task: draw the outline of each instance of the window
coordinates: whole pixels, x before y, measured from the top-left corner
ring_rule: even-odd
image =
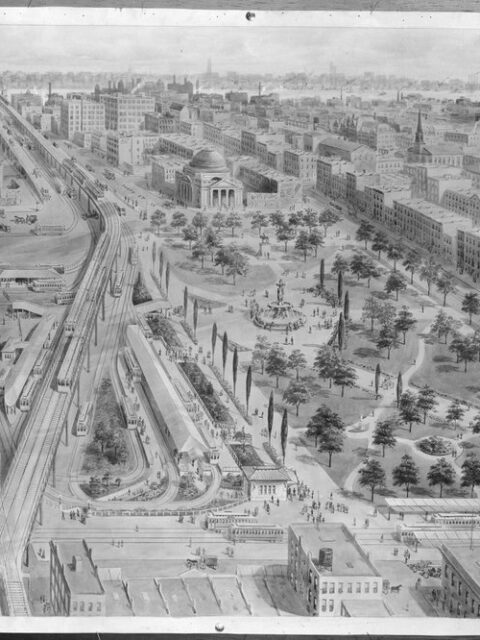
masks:
[[[94,603],[90,602],[88,604],[88,609],[89,613],[91,611],[93,611],[93,604]]]
[[[322,612],[324,612],[326,611],[327,603],[326,599],[322,599],[321,604],[321,608]]]
[[[338,583],[338,592],[339,594],[343,593],[343,582],[339,582],[341,583]]]
[[[322,582],[322,593],[327,593],[327,582]]]
[[[373,593],[378,593],[378,583],[375,582],[373,585]]]
[[[365,593],[369,593],[370,591],[370,584],[369,582],[365,582],[364,585],[364,591]]]
[[[80,612],[83,612],[85,609],[85,604],[82,600],[80,603]]]
[[[329,612],[333,612],[334,610],[334,601],[335,600],[331,599],[329,601]]]
[[[72,611],[77,611],[77,601],[73,601],[72,604]]]
[[[347,593],[352,593],[353,587],[353,583],[348,583],[347,586]]]
[[[358,582],[356,584],[356,593],[361,593],[361,584],[362,583]]]

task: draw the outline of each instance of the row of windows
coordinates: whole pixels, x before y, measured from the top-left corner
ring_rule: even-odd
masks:
[[[276,485],[259,485],[259,491],[260,495],[265,495],[276,494]]]
[[[72,612],[78,612],[76,611],[83,612],[87,611],[89,612],[93,612],[95,603],[91,602],[79,601],[77,604],[77,601],[72,601]],[[97,601],[96,606],[96,612],[102,612],[102,603]]]

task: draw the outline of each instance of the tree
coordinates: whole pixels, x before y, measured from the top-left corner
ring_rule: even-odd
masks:
[[[168,295],[169,286],[170,276],[170,264],[171,263],[167,262],[165,274],[165,286],[167,297]]]
[[[431,255],[427,260],[422,263],[420,267],[420,280],[426,281],[427,285],[427,295],[430,296],[431,289],[431,285],[436,282],[438,275],[439,267]]]
[[[311,234],[313,230],[319,223],[319,218],[318,214],[314,209],[310,208],[306,208],[302,216],[303,220],[303,224],[307,227],[310,234]]]
[[[306,261],[308,252],[311,250],[312,246],[309,239],[309,234],[305,231],[301,230],[296,239],[295,246],[296,249],[302,252],[305,263]]]
[[[191,250],[192,246],[192,242],[197,239],[197,233],[195,229],[192,225],[188,225],[182,229],[183,239],[189,243],[189,250]]]
[[[188,288],[189,287],[185,286],[184,291],[183,306],[183,310],[184,320],[186,320],[188,303]]]
[[[156,256],[157,250],[156,242],[154,240],[152,247],[152,257],[153,265],[155,265]]]
[[[330,469],[332,458],[333,453],[339,453],[343,450],[344,436],[343,430],[341,430],[334,428],[327,428],[322,430],[319,437],[320,442],[319,445],[319,451],[327,452],[329,456],[328,466]]]
[[[284,243],[284,251],[286,254],[288,246],[288,242],[295,237],[295,229],[288,225],[289,224],[284,223],[284,224],[278,227],[276,233],[277,240]]]
[[[239,214],[235,212],[231,212],[228,216],[225,221],[225,225],[230,228],[231,228],[231,236],[234,237],[236,227],[237,228],[241,228],[242,224],[242,222],[241,218]]]
[[[461,487],[470,487],[471,491],[470,495],[473,497],[475,487],[480,485],[480,460],[474,453],[469,453],[462,465],[462,472]]]
[[[396,314],[396,306],[389,302],[384,302],[379,304],[378,315],[377,319],[381,325],[393,325]]]
[[[106,424],[102,421],[99,421],[95,429],[93,441],[99,446],[102,454],[102,456],[105,452],[105,450],[110,444],[113,432],[110,426]]]
[[[206,228],[203,241],[205,245],[210,252],[211,258],[213,262],[214,259],[215,250],[222,246],[222,241],[218,234],[214,230],[211,226]]]
[[[341,396],[344,397],[345,387],[353,387],[357,379],[357,375],[353,367],[345,362],[338,360],[335,367],[332,378],[333,380],[333,384],[341,387]]]
[[[451,464],[448,463],[445,458],[441,458],[431,466],[427,474],[427,479],[430,486],[440,485],[440,492],[439,497],[442,498],[443,490],[444,486],[450,486],[454,484],[456,475],[454,469]]]
[[[266,337],[262,335],[257,335],[252,356],[253,362],[261,362],[261,374],[264,375],[264,367],[265,361],[267,357],[271,347],[270,343]]]
[[[446,417],[446,421],[454,423],[454,428],[456,431],[458,421],[462,419],[464,415],[465,411],[464,407],[461,405],[459,400],[456,399],[452,401],[447,410]]]
[[[204,263],[205,257],[208,253],[208,248],[204,241],[197,241],[192,248],[192,256],[196,259],[200,259],[201,263],[201,268],[204,269]]]
[[[365,251],[367,248],[367,242],[371,240],[373,236],[374,232],[374,226],[370,222],[366,221],[362,221],[357,229],[356,234],[356,240],[360,242],[364,240],[365,246]]]
[[[187,218],[185,214],[179,211],[175,211],[172,216],[171,223],[170,223],[173,228],[179,228],[184,227],[187,223]]]
[[[303,226],[303,212],[301,211],[298,212],[294,211],[289,215],[288,220],[288,224],[294,229],[296,234],[298,226]]]
[[[403,256],[404,252],[404,247],[400,244],[389,244],[387,251],[387,255],[388,259],[392,260],[393,264],[393,271],[396,272],[397,261]]]
[[[392,473],[394,486],[404,486],[406,490],[406,496],[408,499],[410,488],[419,484],[419,470],[413,459],[410,455],[406,454],[401,459],[400,464],[393,469]]]
[[[315,438],[315,447],[317,447],[318,438],[319,438],[322,431],[330,429],[336,429],[342,432],[345,428],[345,424],[339,415],[331,409],[326,404],[322,404],[316,411],[307,424],[307,430],[306,435],[311,438]]]
[[[357,276],[358,282],[362,276],[363,277],[364,272],[365,268],[365,264],[367,259],[363,254],[359,253],[355,253],[351,258],[349,268],[352,273]]]
[[[402,422],[409,425],[409,432],[413,431],[412,430],[413,423],[417,423],[421,421],[421,417],[417,402],[416,396],[411,391],[407,390],[400,397],[399,409]]]
[[[265,368],[266,373],[271,376],[276,378],[276,388],[278,388],[279,382],[279,377],[287,375],[287,369],[288,361],[287,356],[283,348],[277,344],[271,347],[267,356]]]
[[[443,305],[445,308],[448,295],[456,290],[456,288],[453,283],[453,275],[445,272],[437,279],[436,284],[437,289],[443,296]]]
[[[268,217],[264,214],[258,211],[252,217],[251,225],[253,229],[258,229],[258,235],[261,236],[262,230],[268,223]]]
[[[317,352],[313,366],[321,378],[325,380],[330,380],[330,387],[331,385],[338,359],[338,358],[333,348],[328,345],[322,345]]]
[[[447,316],[443,310],[440,310],[437,314],[431,326],[431,330],[433,333],[437,333],[438,340],[443,334],[445,337],[444,343],[447,344],[448,335],[457,325],[457,323],[451,315]]]
[[[319,285],[320,289],[323,289],[324,287],[325,267],[324,258],[321,258],[320,262],[319,281]]]
[[[232,276],[233,280],[233,285],[237,284],[236,283],[236,279],[237,275],[244,276],[248,273],[248,263],[247,259],[238,249],[234,248],[231,254],[231,259],[226,266],[226,272],[228,276]]]
[[[339,270],[337,277],[337,295],[339,302],[340,303],[343,297],[343,272]]]
[[[339,253],[337,253],[334,258],[331,269],[332,274],[346,273],[349,269],[349,263],[347,259]]]
[[[389,245],[388,238],[385,232],[381,231],[377,231],[374,236],[371,247],[372,251],[378,252],[378,258],[380,261],[381,252],[387,250]]]
[[[394,327],[390,324],[384,324],[381,328],[377,338],[376,345],[379,350],[387,349],[387,359],[390,360],[391,350],[398,348],[399,345],[396,332]]]
[[[392,271],[389,275],[385,284],[385,291],[390,294],[390,293],[395,292],[395,298],[398,302],[399,291],[405,290],[407,286],[405,280],[401,274],[396,271]]]
[[[252,381],[252,367],[253,366],[249,365],[247,370],[246,381],[246,412],[248,416],[249,407],[249,403],[251,391]]]
[[[205,214],[201,212],[197,212],[193,217],[191,223],[197,232],[197,235],[202,236],[203,230],[207,225],[208,219]]]
[[[235,346],[233,355],[232,366],[233,393],[235,397],[236,389],[237,378],[238,368],[238,351],[236,346]]]
[[[299,408],[301,404],[307,403],[310,397],[310,393],[307,385],[302,381],[294,381],[292,380],[289,385],[284,392],[283,397],[284,401],[288,404],[296,407],[296,415],[299,416]]]
[[[469,324],[472,325],[472,316],[480,314],[480,301],[477,293],[473,292],[469,292],[465,294],[462,303],[462,311],[469,314]]]
[[[215,266],[220,266],[222,274],[223,276],[225,272],[225,267],[231,263],[232,259],[232,252],[230,247],[219,247],[215,254],[214,262]]]
[[[345,322],[344,317],[342,311],[339,316],[337,331],[337,335],[338,345],[339,351],[341,351],[343,347],[344,343],[345,333]]]
[[[381,376],[381,368],[379,363],[377,363],[375,370],[375,376],[374,380],[375,394],[377,400],[379,396],[379,387]]]
[[[198,300],[196,299],[194,300],[193,311],[193,320],[194,338],[196,338],[197,327],[198,323]]]
[[[417,251],[413,249],[409,249],[405,258],[402,264],[406,270],[410,272],[411,276],[410,284],[413,284],[414,273],[417,271],[421,264],[421,258]]]
[[[330,209],[327,209],[319,214],[319,223],[324,229],[324,235],[326,235],[329,227],[334,225],[342,219],[340,215],[336,212]]]
[[[373,503],[375,490],[379,486],[384,486],[386,474],[383,468],[377,460],[372,459],[368,459],[364,466],[359,469],[359,483],[362,487],[366,486],[371,489],[371,500]]]
[[[270,214],[270,224],[275,227],[277,228],[282,226],[286,224],[284,216],[280,211],[277,211]]]
[[[267,412],[267,425],[268,431],[269,443],[271,443],[271,436],[273,428],[274,408],[274,394],[272,390],[269,397],[269,402]]]
[[[370,320],[370,330],[373,331],[374,327],[374,323],[378,318],[380,311],[381,306],[379,301],[371,295],[365,300],[362,310],[362,320]]]
[[[367,279],[367,287],[370,288],[371,280],[373,278],[379,278],[381,274],[379,270],[372,260],[366,258],[364,265],[363,271],[361,276],[363,279]]]
[[[98,497],[98,496],[103,494],[104,488],[101,480],[99,476],[92,476],[89,480],[89,491],[92,498]]]
[[[419,410],[423,412],[423,423],[425,424],[428,413],[438,404],[435,398],[436,394],[434,390],[426,384],[418,391],[417,396],[417,406]]]
[[[221,230],[226,226],[226,219],[225,215],[220,212],[218,212],[214,214],[214,215],[211,222],[212,226],[216,231],[217,235],[220,234]]]
[[[215,350],[217,339],[217,333],[218,333],[217,329],[217,325],[214,321],[212,328],[211,340],[212,350],[212,364],[214,364],[214,360]]]
[[[403,344],[406,345],[406,335],[409,330],[414,327],[417,321],[415,319],[412,313],[406,305],[403,305],[401,309],[398,313],[395,319],[394,324],[396,330],[402,333],[403,337]]]
[[[345,320],[348,321],[349,319],[349,311],[350,307],[349,298],[349,293],[347,290],[344,297],[344,304],[343,308],[344,310],[343,312]]]
[[[395,446],[397,441],[394,432],[394,428],[395,424],[393,419],[387,419],[382,421],[377,422],[375,430],[373,436],[373,443],[382,447],[382,457],[385,457],[385,451],[386,447],[391,448]]]
[[[396,400],[397,408],[399,407],[400,403],[400,399],[402,394],[403,386],[402,374],[399,372],[397,377],[396,390]]]
[[[227,332],[225,331],[223,335],[222,344],[222,356],[223,374],[223,378],[225,378],[225,370],[227,359],[229,345]]]
[[[299,369],[307,366],[307,360],[303,352],[299,349],[294,349],[289,355],[287,365],[289,369],[295,370],[296,374],[296,380],[300,379],[299,378]]]
[[[281,439],[281,444],[283,460],[283,464],[285,464],[285,459],[287,442],[288,432],[288,419],[287,410],[285,409],[283,413],[281,425],[281,431],[280,435]]]
[[[472,429],[472,433],[476,434],[480,433],[480,413],[475,415],[470,425]]]
[[[164,261],[164,256],[163,251],[160,251],[159,260],[159,274],[160,284],[162,279],[163,275]]]
[[[469,337],[465,337],[462,342],[461,347],[459,354],[459,360],[464,362],[464,371],[466,374],[468,366],[468,362],[474,362],[477,352],[477,347],[473,340]]]
[[[321,234],[317,229],[314,229],[308,233],[308,241],[310,245],[314,250],[314,256],[317,257],[318,255],[318,247],[324,244],[323,238]]]

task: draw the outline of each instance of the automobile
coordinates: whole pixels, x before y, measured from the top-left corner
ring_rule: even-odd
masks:
[[[54,147],[58,147],[57,141],[56,143],[55,141],[52,143]]]
[[[86,164],[85,167],[88,171],[93,172],[94,170],[92,166],[90,164]]]

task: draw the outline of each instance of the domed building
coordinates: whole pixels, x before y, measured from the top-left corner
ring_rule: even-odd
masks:
[[[240,208],[243,203],[243,186],[241,182],[233,178],[222,155],[216,151],[209,149],[203,149],[194,155],[189,164],[184,166],[182,172],[177,172],[175,189],[177,200],[186,206],[209,210],[234,209]]]

